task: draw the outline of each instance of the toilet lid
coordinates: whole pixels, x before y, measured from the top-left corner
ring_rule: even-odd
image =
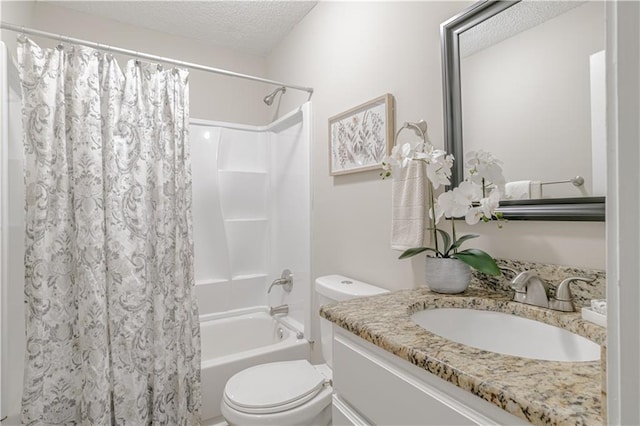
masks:
[[[329,381],[321,374],[306,360],[291,361],[270,363],[252,367],[235,374],[226,384],[223,399],[231,407],[244,413],[259,414],[274,413],[292,409],[305,403],[317,395]]]

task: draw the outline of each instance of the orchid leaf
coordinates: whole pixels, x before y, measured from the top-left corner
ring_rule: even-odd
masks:
[[[445,231],[441,229],[437,228],[428,228],[429,230],[433,230],[437,231],[440,235],[443,243],[443,247],[441,251],[444,254],[443,257],[447,257],[448,252],[451,250],[451,239],[449,234]]]
[[[462,236],[456,241],[454,243],[451,247],[452,251],[457,249],[458,248],[466,241],[470,239],[479,237],[479,235],[477,234],[467,234]]]
[[[460,260],[475,269],[483,273],[496,276],[501,275],[501,272],[494,260],[488,253],[478,249],[468,249],[450,256]]]
[[[408,258],[426,251],[431,251],[437,254],[439,252],[432,248],[428,247],[418,247],[416,248],[411,248],[404,251],[399,257],[399,259],[403,259]]]

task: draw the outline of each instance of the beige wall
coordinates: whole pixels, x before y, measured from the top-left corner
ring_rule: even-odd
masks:
[[[312,242],[313,276],[338,272],[391,289],[405,288],[423,284],[423,263],[421,259],[397,260],[398,253],[389,248],[391,209],[391,181],[381,181],[376,171],[333,177],[328,175],[328,149],[327,118],[387,92],[392,93],[396,101],[396,124],[425,118],[429,125],[429,133],[434,144],[443,146],[443,126],[442,87],[439,24],[469,6],[471,2],[320,2],[274,51],[266,58],[270,78],[299,82],[314,87],[313,104],[312,180],[313,190]],[[471,231],[482,235],[473,245],[499,257],[605,269],[605,227],[603,223],[537,222],[510,221],[499,231],[493,223],[467,227],[460,225],[462,232]],[[306,99],[304,94],[289,91],[283,101],[283,112]]]
[[[24,26],[28,26],[31,25],[34,5],[35,5],[35,1],[8,1],[0,0],[2,7],[0,17],[2,21],[13,23]],[[0,32],[2,41],[7,45],[8,52],[15,52],[16,41],[15,43],[16,35],[14,32],[6,30],[1,30]]]
[[[38,29],[152,54],[253,75],[263,76],[266,72],[265,59],[258,56],[240,53],[232,50],[206,45],[190,39],[145,29],[42,2],[3,1],[3,20],[19,25],[29,26]],[[198,71],[190,71],[190,87],[191,117],[196,118],[260,125],[267,124],[273,111],[262,102],[262,98],[273,89],[270,85]],[[2,31],[2,38],[8,45],[14,53],[16,32]],[[41,45],[50,47],[55,46],[56,41],[33,37]],[[123,69],[126,58],[118,56],[119,62]]]
[[[187,39],[122,24],[39,2],[3,2],[2,20],[132,49],[257,75],[314,87],[312,167],[313,195],[313,276],[336,272],[349,275],[392,289],[423,284],[423,262],[419,259],[399,261],[396,252],[389,249],[390,217],[390,181],[381,181],[377,172],[366,172],[337,177],[328,176],[327,118],[386,92],[393,94],[396,100],[396,123],[426,119],[433,143],[442,146],[443,130],[442,92],[439,29],[440,23],[467,7],[472,2],[320,2],[266,59],[200,44]],[[511,221],[500,231],[492,224],[485,224],[466,229],[483,235],[473,245],[489,250],[493,256],[578,266],[604,268],[604,223],[521,222]],[[264,124],[273,118],[276,105],[269,109],[260,101],[270,86],[192,71],[191,86],[191,117],[259,124]],[[305,92],[288,90],[278,110],[285,114],[308,98]],[[52,45],[51,41],[38,40],[43,44]]]

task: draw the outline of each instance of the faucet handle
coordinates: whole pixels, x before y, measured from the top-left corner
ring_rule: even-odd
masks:
[[[571,301],[573,296],[570,287],[570,283],[574,281],[578,281],[591,282],[596,279],[592,277],[580,277],[576,276],[574,277],[570,277],[563,280],[558,286],[556,290],[556,294],[555,299],[562,301]]]
[[[284,269],[281,274],[281,278],[275,279],[268,288],[267,293],[270,293],[272,288],[277,285],[282,286],[285,292],[290,293],[292,289],[293,285],[293,275],[290,270]]]
[[[570,283],[573,281],[581,281],[590,282],[595,280],[595,278],[581,277],[570,277],[563,280],[557,287],[555,298],[551,299],[549,303],[549,308],[556,310],[568,312],[574,312],[575,308],[573,302],[573,298],[570,287]]]
[[[524,292],[525,288],[525,284],[526,284],[528,280],[536,275],[535,271],[528,270],[530,271],[524,271],[518,274],[512,279],[510,283],[510,287],[517,292]]]

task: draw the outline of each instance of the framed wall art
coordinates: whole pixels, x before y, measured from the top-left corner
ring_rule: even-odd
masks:
[[[332,176],[381,168],[382,158],[390,153],[393,142],[394,122],[394,97],[390,94],[386,94],[349,110],[329,118],[329,152],[330,172]]]

